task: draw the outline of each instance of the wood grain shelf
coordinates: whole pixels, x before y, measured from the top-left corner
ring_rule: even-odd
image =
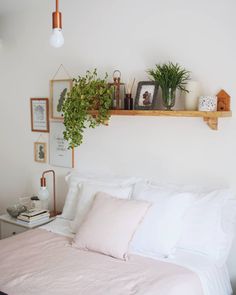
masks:
[[[161,110],[111,110],[110,113],[113,117],[113,115],[118,116],[157,116],[178,117],[199,117],[203,118],[203,119],[212,130],[217,130],[218,128],[218,118],[231,117],[232,117],[232,112],[230,111],[221,111],[209,112],[197,111],[175,110],[171,111]],[[92,112],[95,116],[97,112]]]

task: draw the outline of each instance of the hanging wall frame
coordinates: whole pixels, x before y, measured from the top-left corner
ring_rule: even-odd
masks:
[[[61,111],[62,106],[68,92],[70,92],[72,88],[73,82],[73,80],[68,72],[65,67],[61,64],[54,75],[51,81],[50,82],[50,98],[51,118],[54,119],[59,119],[63,120],[63,115]],[[56,77],[60,71],[62,69],[68,78],[64,79],[56,79]]]
[[[61,111],[61,108],[64,100],[65,100],[68,91],[69,92],[71,90],[72,86],[72,79],[62,79],[58,80],[51,80],[50,83],[50,91],[51,111],[51,118],[54,119],[63,119],[63,115]]]

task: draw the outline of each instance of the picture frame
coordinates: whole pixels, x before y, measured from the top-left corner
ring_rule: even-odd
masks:
[[[68,149],[68,144],[66,140],[64,138],[63,132],[65,131],[65,127],[63,123],[63,122],[56,120],[55,121],[51,120],[50,123],[50,129],[49,144],[50,142],[49,151],[49,159],[50,165],[59,167],[70,168],[74,168],[74,149]]]
[[[159,88],[158,84],[156,82],[152,81],[141,81],[138,83],[137,90],[135,100],[135,102],[134,109],[141,110],[147,110],[154,109],[156,105],[157,101],[158,88]]]
[[[34,145],[34,158],[35,162],[44,163],[48,162],[47,161],[47,146],[45,142],[35,142]]]
[[[72,79],[61,79],[57,80],[51,80],[50,83],[50,100],[51,114],[51,118],[54,119],[59,119],[63,120],[63,116],[62,112],[58,111],[58,108],[57,110],[59,103],[61,106],[63,102],[66,97],[66,94],[72,89],[73,81]]]
[[[49,103],[48,98],[31,98],[30,100],[31,120],[31,128],[32,132],[44,132],[48,133],[49,131]]]

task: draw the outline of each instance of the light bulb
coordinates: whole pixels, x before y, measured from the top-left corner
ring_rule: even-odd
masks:
[[[50,42],[51,46],[56,47],[54,48],[58,48],[62,46],[63,46],[64,42],[64,38],[62,32],[63,31],[59,28],[54,28],[52,34],[50,38]]]
[[[49,196],[50,196],[49,192],[46,187],[42,186],[41,185],[39,192],[38,191],[38,196],[41,202],[41,206],[43,210],[44,209],[48,210],[49,204]]]

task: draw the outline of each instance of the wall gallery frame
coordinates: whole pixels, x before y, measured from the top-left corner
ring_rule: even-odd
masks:
[[[72,87],[73,81],[72,79],[62,79],[60,80],[51,80],[50,83],[50,96],[51,114],[51,118],[54,119],[63,119],[63,116],[61,111],[60,110],[60,106],[61,108],[63,102],[66,97],[68,91],[69,92],[70,91]]]
[[[68,149],[68,143],[64,138],[63,132],[65,131],[65,127],[63,123],[64,122],[56,121],[52,121],[51,119],[50,124],[50,164],[54,166],[69,168],[74,168],[74,149]]]
[[[31,117],[31,130],[34,132],[49,132],[49,103],[48,98],[32,98],[30,99]]]
[[[148,81],[140,81],[138,84],[135,100],[135,109],[139,109],[143,110],[154,109],[157,101],[158,85],[157,86],[156,82]]]
[[[47,147],[46,143],[42,142],[35,142],[34,145],[34,160],[37,162],[42,163],[46,163],[47,159]]]

